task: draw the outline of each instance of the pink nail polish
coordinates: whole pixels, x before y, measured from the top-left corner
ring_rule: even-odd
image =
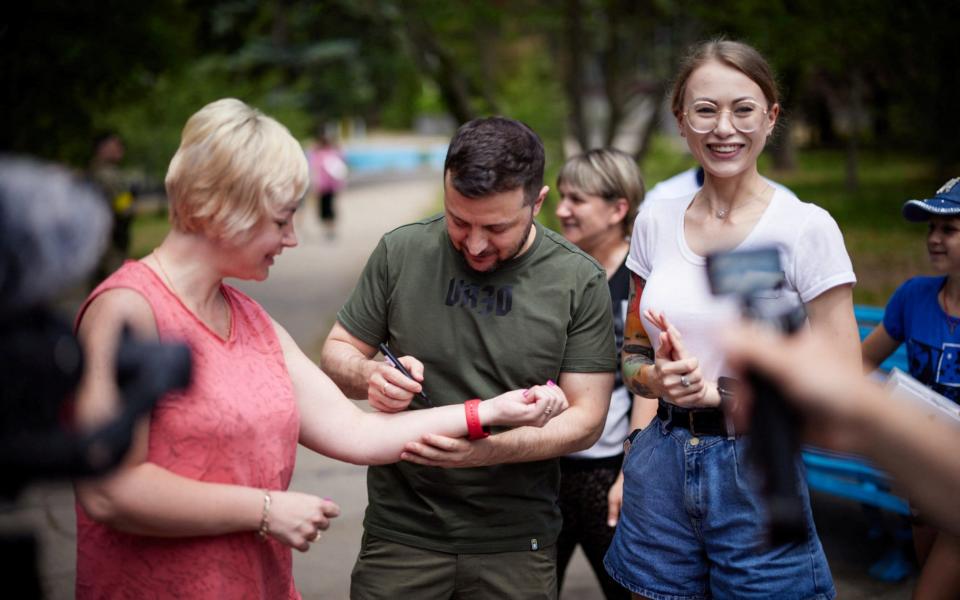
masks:
[[[556,386],[555,382],[551,379],[547,381],[547,385],[550,386]]]
[[[529,394],[530,389],[525,389],[522,395],[526,398]]]

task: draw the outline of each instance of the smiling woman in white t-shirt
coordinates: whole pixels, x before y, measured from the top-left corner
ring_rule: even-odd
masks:
[[[770,186],[758,173],[757,160],[781,113],[774,78],[764,58],[754,49],[742,43],[720,40],[698,45],[683,65],[675,83],[671,105],[681,133],[705,173],[703,188],[684,199],[653,200],[638,215],[626,264],[633,273],[623,350],[623,377],[629,389],[638,395],[659,399],[658,420],[634,435],[623,466],[625,481],[621,519],[605,564],[612,577],[641,597],[832,598],[836,592],[813,524],[805,485],[801,490],[808,537],[805,542],[766,546],[764,539],[764,508],[751,467],[744,463],[744,448],[749,437],[731,429],[721,408],[720,377],[730,376],[717,336],[737,316],[733,306],[710,295],[704,257],[713,252],[777,246],[787,282],[775,293],[797,297],[806,307],[810,326],[831,336],[840,354],[852,365],[860,364],[859,343],[852,307],[852,288],[855,278],[838,226],[826,211]]]

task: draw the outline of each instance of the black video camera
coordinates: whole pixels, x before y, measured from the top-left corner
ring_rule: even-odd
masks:
[[[52,308],[57,295],[84,280],[100,257],[109,235],[110,215],[104,198],[63,168],[26,159],[0,156],[0,474],[0,503],[12,502],[27,484],[36,481],[101,475],[119,464],[130,447],[137,418],[147,413],[164,393],[189,385],[191,368],[189,348],[182,345],[138,342],[125,330],[116,357],[117,386],[122,405],[116,418],[91,430],[80,430],[65,423],[65,409],[73,398],[84,369],[84,354],[69,324]],[[34,559],[36,544],[31,534],[0,535],[0,573],[10,597],[39,597],[41,593]]]
[[[750,429],[749,457],[762,476],[762,490],[768,514],[768,540],[772,545],[805,540],[808,534],[797,470],[797,462],[801,446],[799,426],[800,416],[784,398],[778,386],[768,378],[754,371],[747,371],[745,378],[754,398]],[[714,295],[733,295],[739,300],[742,316],[766,324],[786,335],[794,334],[806,322],[806,312],[797,295],[785,289],[786,277],[781,265],[779,250],[775,246],[758,249],[718,253],[707,256],[707,270],[711,291]]]
[[[110,216],[106,201],[93,188],[63,168],[26,159],[0,156],[0,391],[0,466],[5,477],[0,482],[0,499],[12,499],[23,486],[33,480],[97,475],[118,464],[131,443],[134,420],[151,409],[158,398],[170,390],[187,387],[190,377],[190,354],[186,346],[139,342],[124,334],[117,356],[117,382],[123,406],[117,419],[93,431],[77,431],[63,423],[64,403],[73,397],[84,368],[83,352],[70,327],[52,308],[57,295],[83,280],[100,258],[109,234]]]

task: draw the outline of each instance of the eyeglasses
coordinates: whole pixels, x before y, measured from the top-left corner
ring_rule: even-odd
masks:
[[[768,110],[755,101],[747,99],[739,101],[730,109],[720,109],[714,102],[698,101],[691,105],[684,113],[688,125],[694,132],[703,134],[712,132],[719,125],[722,112],[730,114],[730,122],[734,128],[742,133],[751,133],[757,131],[761,126]]]

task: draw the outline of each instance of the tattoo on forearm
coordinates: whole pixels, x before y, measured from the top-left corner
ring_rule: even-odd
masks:
[[[654,351],[652,347],[636,344],[627,344],[622,347],[623,352],[630,354],[638,354],[649,359],[649,364],[653,364],[655,355]]]
[[[649,356],[645,351],[644,353],[625,357],[622,364],[622,374],[625,384],[630,391],[636,394],[646,397],[653,397],[654,393],[651,388],[641,382],[641,371],[644,366],[653,364],[652,352]],[[644,350],[650,350],[648,347]]]
[[[623,380],[627,388],[635,394],[647,397],[655,397],[655,392],[641,381],[641,370],[645,366],[654,364],[655,354],[649,339],[640,319],[640,301],[646,280],[633,273],[630,284],[630,297],[624,335],[623,355],[621,369]]]

